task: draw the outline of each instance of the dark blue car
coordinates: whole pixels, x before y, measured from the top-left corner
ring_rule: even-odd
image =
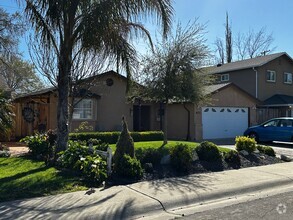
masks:
[[[276,141],[289,142],[293,141],[293,117],[283,117],[281,118],[275,118],[265,122],[263,124],[251,127],[248,128],[244,133],[244,135],[253,138],[258,142],[267,142]]]

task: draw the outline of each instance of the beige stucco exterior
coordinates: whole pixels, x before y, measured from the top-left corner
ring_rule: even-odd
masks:
[[[126,78],[121,76],[114,72],[109,72],[99,76],[93,80],[90,89],[92,93],[98,95],[91,98],[93,100],[92,111],[93,115],[92,119],[82,120],[72,119],[71,131],[79,127],[80,123],[86,121],[92,126],[94,131],[117,131],[121,130],[121,119],[123,115],[128,122],[129,130],[134,131],[135,109],[138,109],[138,103],[131,103],[127,101],[126,86],[127,82]],[[34,131],[39,129],[41,125],[45,125],[46,130],[51,129],[56,129],[57,125],[57,94],[55,90],[45,92],[37,95],[30,95],[17,99],[15,103],[16,115],[15,137],[21,137],[32,134]],[[202,140],[202,129],[201,108],[191,103],[174,103],[168,105],[167,111],[168,133],[168,138],[171,139],[183,140],[187,139],[188,133],[188,124],[190,140]],[[233,84],[226,86],[222,89],[213,93],[209,105],[213,106],[238,107],[246,107],[250,109],[249,125],[255,124],[255,107],[257,104],[257,100]],[[147,120],[148,130],[160,130],[162,125],[159,114],[160,106],[158,103],[141,103],[141,108],[147,109],[147,115],[142,115]],[[36,114],[33,122],[29,123],[24,120],[23,111],[24,107],[29,107],[33,109]],[[108,79],[112,79],[113,85],[110,86],[106,83]]]

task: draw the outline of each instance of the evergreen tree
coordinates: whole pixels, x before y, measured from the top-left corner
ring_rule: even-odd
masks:
[[[134,148],[134,142],[129,132],[127,123],[124,117],[122,117],[122,130],[117,143],[116,145],[116,149],[115,154],[113,159],[115,164],[117,164],[120,159],[126,154],[132,157],[133,158],[135,157]]]

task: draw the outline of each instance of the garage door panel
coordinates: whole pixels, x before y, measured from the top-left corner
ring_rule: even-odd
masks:
[[[236,136],[242,135],[245,130],[248,126],[248,108],[223,107],[203,107],[202,110],[203,135],[203,139],[231,138],[233,138]]]

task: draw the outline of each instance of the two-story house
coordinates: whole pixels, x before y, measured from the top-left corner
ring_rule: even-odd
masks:
[[[257,107],[257,122],[260,123],[272,117],[289,116],[293,117],[293,113],[292,109],[293,105],[293,80],[292,76],[293,72],[293,60],[287,53],[283,52],[240,61],[215,66],[207,68],[208,73],[216,75],[218,83],[233,83],[257,99],[262,102]]]

